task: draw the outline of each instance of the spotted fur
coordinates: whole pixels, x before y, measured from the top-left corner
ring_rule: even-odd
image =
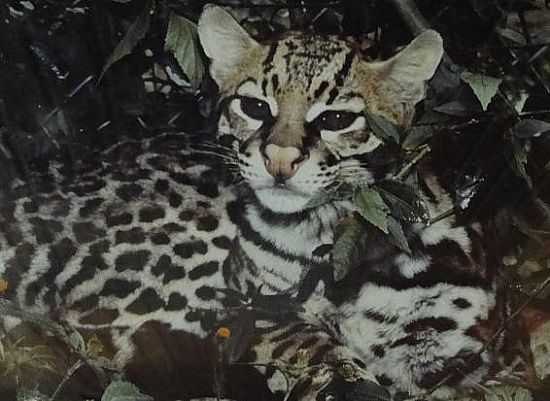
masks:
[[[398,250],[383,237],[374,233],[360,265],[339,283],[325,282],[326,292],[317,287],[306,299],[297,297],[316,273],[330,269],[327,255],[317,251],[333,244],[335,226],[354,209],[348,200],[329,200],[315,204],[320,195],[331,194],[343,184],[370,184],[393,173],[394,149],[370,131],[364,112],[374,113],[404,127],[411,122],[416,104],[424,97],[424,82],[432,77],[442,54],[441,37],[431,30],[422,34],[400,53],[384,62],[365,61],[350,43],[339,38],[292,32],[265,45],[255,41],[220,7],[207,7],[198,24],[200,40],[211,62],[210,71],[220,91],[218,130],[214,142],[190,143],[186,134],[166,134],[139,142],[123,142],[101,153],[73,175],[62,165],[53,166],[38,188],[17,181],[0,213],[0,272],[9,285],[3,296],[28,310],[51,315],[79,330],[108,331],[112,340],[114,365],[122,371],[142,356],[143,334],[154,325],[170,334],[184,332],[204,339],[234,306],[258,296],[284,296],[298,305],[285,319],[258,319],[248,352],[238,353],[248,362],[312,368],[313,375],[294,375],[293,399],[317,399],[344,362],[361,374],[353,380],[370,377],[392,391],[421,394],[451,373],[459,372],[440,391],[450,393],[450,385],[467,388],[484,378],[493,359],[484,346],[496,301],[495,281],[484,251],[481,226],[463,224],[450,217],[430,226],[412,225],[407,233],[414,251],[411,256]],[[433,216],[447,210],[453,202],[429,170],[421,178],[424,197]],[[238,301],[226,295],[240,294]]]

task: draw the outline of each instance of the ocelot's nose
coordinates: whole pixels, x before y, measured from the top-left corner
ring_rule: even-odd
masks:
[[[267,170],[273,177],[287,179],[292,177],[298,170],[305,159],[305,155],[296,147],[283,147],[273,144],[269,144],[262,150],[262,155],[264,159],[264,163]]]

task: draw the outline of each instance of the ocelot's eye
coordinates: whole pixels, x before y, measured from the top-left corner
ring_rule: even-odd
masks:
[[[345,111],[337,110],[330,110],[322,113],[315,119],[315,124],[316,128],[320,131],[328,130],[329,131],[339,131],[349,127],[349,126],[353,124],[359,115],[357,113]]]
[[[271,110],[267,102],[257,98],[242,96],[244,97],[240,97],[240,101],[241,109],[245,114],[254,119],[263,121],[268,120],[272,118]]]

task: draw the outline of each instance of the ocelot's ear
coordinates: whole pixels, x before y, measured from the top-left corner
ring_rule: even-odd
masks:
[[[393,57],[381,63],[377,63],[373,66],[378,72],[378,76],[381,82],[385,82],[385,90],[391,92],[391,95],[396,96],[401,103],[414,104],[421,100],[424,96],[424,83],[433,76],[440,62],[444,52],[442,38],[436,31],[428,30],[422,33],[418,36],[405,48]]]
[[[215,81],[219,84],[230,74],[238,71],[239,65],[247,54],[254,48],[259,45],[238,23],[230,14],[220,7],[212,5],[206,5],[198,23],[198,32],[200,41],[206,54],[211,60],[210,72]]]

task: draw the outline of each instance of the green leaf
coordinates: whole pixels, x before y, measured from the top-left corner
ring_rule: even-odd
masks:
[[[102,396],[101,401],[154,401],[152,397],[144,394],[140,392],[140,391],[134,384],[119,380],[117,380],[110,383],[106,389]]]
[[[512,132],[516,137],[521,138],[525,138],[538,137],[545,133],[550,132],[550,123],[544,121],[533,119],[526,119],[521,121],[520,121],[512,127]]]
[[[396,143],[400,143],[401,133],[401,129],[387,119],[382,116],[371,113],[365,110],[364,115],[366,116],[367,122],[369,126],[372,130],[375,136],[384,141],[390,140]]]
[[[335,235],[336,239],[332,250],[331,259],[331,263],[333,267],[333,274],[336,281],[343,279],[358,262],[366,245],[367,233],[366,227],[361,222],[358,218],[352,217],[348,217],[341,222],[337,227]]]
[[[101,81],[106,71],[115,63],[132,52],[134,48],[146,35],[150,28],[151,16],[154,10],[155,4],[154,0],[148,0],[145,7],[141,13],[132,24],[121,41],[118,44],[106,62],[99,77],[98,81]]]
[[[466,71],[462,73],[461,77],[472,89],[477,98],[481,104],[483,111],[486,111],[489,104],[494,96],[497,92],[502,79],[489,76],[481,74],[477,74]]]
[[[408,241],[404,232],[401,222],[390,216],[388,219],[389,241],[394,245],[406,253],[411,254],[412,252],[408,243]]]
[[[359,214],[366,220],[387,234],[388,232],[388,216],[391,211],[380,195],[375,189],[369,189],[362,189],[357,191],[354,196],[354,204],[357,206]]]
[[[199,44],[196,24],[184,17],[171,13],[170,16],[164,47],[165,51],[172,52],[179,65],[188,78],[192,87],[195,89],[199,87],[204,75],[205,69]]]
[[[428,223],[430,219],[429,211],[423,200],[419,195],[418,191],[408,184],[394,180],[387,180],[378,183],[376,187],[384,200],[390,207],[391,214],[399,220],[409,223],[418,223],[416,222]]]

